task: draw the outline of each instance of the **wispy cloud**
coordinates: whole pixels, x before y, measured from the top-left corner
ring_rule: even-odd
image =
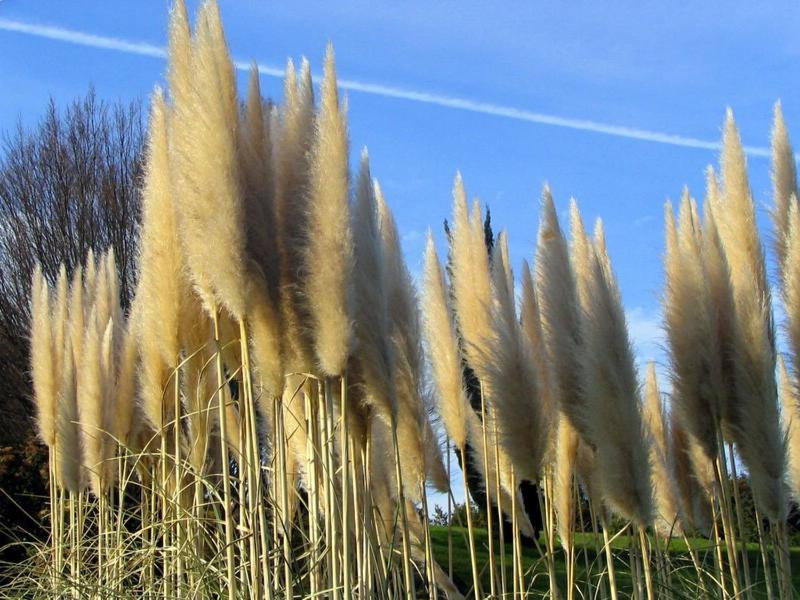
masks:
[[[130,54],[163,58],[167,56],[165,48],[148,43],[127,41],[123,39],[104,36],[72,30],[54,26],[35,24],[14,20],[0,18],[0,30],[25,34],[94,48],[118,51]]]
[[[649,311],[639,306],[626,309],[626,318],[630,339],[633,345],[637,359],[643,364],[649,361],[663,362],[664,349],[666,342],[660,316],[657,310]]]
[[[477,100],[350,79],[340,79],[339,84],[342,89],[385,97],[415,102],[522,121],[660,144],[714,151],[720,150],[720,143],[686,136],[594,121],[554,115]],[[88,47],[150,57],[163,58],[167,55],[165,48],[153,44],[94,34],[60,27],[0,18],[0,31],[14,32]],[[258,64],[258,69],[261,74],[272,77],[283,77],[283,68]],[[770,156],[769,148],[748,146],[744,150],[751,156]],[[252,63],[244,61],[235,61],[236,69],[248,70]]]

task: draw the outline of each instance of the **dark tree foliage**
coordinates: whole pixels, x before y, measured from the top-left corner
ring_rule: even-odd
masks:
[[[0,444],[19,442],[30,430],[30,418],[28,359],[29,301],[31,274],[35,264],[39,262],[48,281],[55,282],[61,262],[65,264],[69,274],[82,262],[89,249],[103,250],[110,246],[114,248],[121,280],[122,303],[127,306],[133,288],[140,205],[139,183],[144,126],[140,104],[106,104],[90,89],[85,97],[75,101],[61,111],[51,99],[42,120],[31,129],[19,124],[14,131],[4,135],[0,155],[0,403]]]

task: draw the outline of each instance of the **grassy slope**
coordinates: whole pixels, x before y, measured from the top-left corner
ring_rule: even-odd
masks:
[[[690,598],[694,600],[703,595],[685,542],[681,540],[672,540],[668,553],[663,560],[670,562],[670,581],[660,584],[669,586],[669,598]],[[601,573],[605,575],[605,560],[597,560],[597,553],[602,553],[602,546],[595,548],[594,535],[576,533],[577,563],[576,576],[581,591],[594,597]],[[463,591],[471,586],[471,568],[465,528],[452,527],[453,556],[452,561],[453,579]],[[549,590],[546,564],[537,548],[523,548],[523,567],[529,573],[526,579],[534,598]],[[629,563],[629,537],[619,536],[613,543],[618,586],[624,597],[629,597],[632,590]],[[767,598],[758,544],[748,544],[748,550],[754,598]],[[714,575],[714,547],[708,540],[701,538],[689,540],[708,577],[705,584],[710,588],[714,585],[710,578]],[[448,572],[448,528],[433,526],[431,532],[434,554],[444,571]],[[488,538],[485,530],[480,529],[475,531],[479,567],[482,571],[482,581],[487,593],[489,589],[488,560]],[[566,568],[563,551],[556,546],[556,570],[560,588],[563,593],[566,580]],[[800,590],[800,547],[793,547],[791,551],[793,579],[796,590]],[[506,567],[509,593],[512,588],[511,545],[506,543]],[[587,566],[593,575],[590,582],[586,576]],[[651,562],[654,571],[658,562],[655,556]],[[772,576],[775,581],[775,564],[771,563]],[[544,550],[544,537],[539,538],[540,547]],[[499,578],[499,554],[497,560]],[[777,581],[774,588],[777,596]]]

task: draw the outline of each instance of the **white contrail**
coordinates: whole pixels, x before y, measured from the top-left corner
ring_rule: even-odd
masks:
[[[720,149],[720,143],[690,137],[630,127],[546,114],[492,103],[354,80],[340,79],[338,83],[341,89],[439,106],[522,121],[669,145],[715,151]],[[167,57],[165,47],[146,43],[99,35],[58,27],[0,18],[0,30],[25,34],[93,48],[117,51],[137,55],[161,58]],[[277,67],[257,64],[259,72],[270,77],[283,77],[284,70]],[[770,149],[762,147],[745,146],[744,151],[751,156],[770,156]],[[244,61],[233,61],[238,70],[248,70],[252,64]]]

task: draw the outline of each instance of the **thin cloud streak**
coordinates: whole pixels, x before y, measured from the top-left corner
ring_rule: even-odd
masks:
[[[97,35],[53,26],[34,24],[8,19],[0,18],[0,30],[24,34],[93,48],[110,50],[151,57],[166,58],[166,48],[143,42],[133,42],[118,38]]]
[[[497,104],[356,80],[339,79],[339,88],[351,91],[432,105],[521,121],[668,145],[714,151],[720,151],[720,143],[684,136],[624,126],[546,114]],[[87,47],[163,59],[166,55],[166,49],[162,46],[94,34],[53,26],[29,23],[15,20],[0,18],[0,31],[14,32]],[[283,78],[284,69],[256,63],[259,73],[271,77]],[[747,146],[743,149],[749,156],[770,157],[770,148]],[[254,62],[233,61],[237,70],[249,70]]]

